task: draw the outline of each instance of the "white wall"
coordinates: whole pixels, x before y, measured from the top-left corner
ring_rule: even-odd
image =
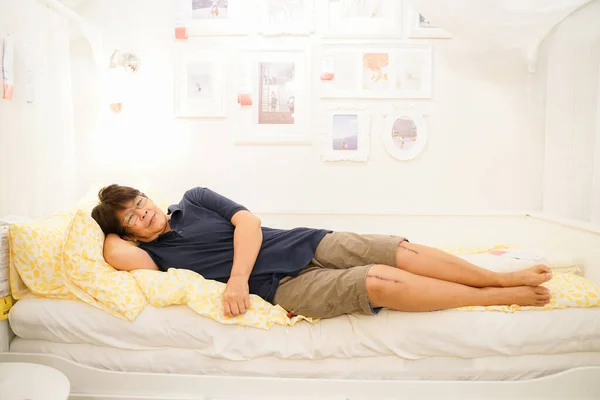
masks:
[[[100,77],[91,64],[89,48],[83,41],[72,44],[73,78],[79,166],[78,191],[83,194],[91,182],[113,182],[131,183],[147,179],[171,201],[176,201],[183,191],[192,186],[205,185],[233,198],[258,212],[296,211],[319,212],[364,212],[375,213],[488,211],[537,209],[541,208],[542,136],[529,128],[526,95],[527,69],[514,55],[498,53],[493,56],[470,56],[461,44],[451,41],[434,41],[434,96],[428,107],[429,144],[418,158],[410,162],[396,161],[386,154],[374,124],[370,160],[365,163],[323,163],[314,147],[233,146],[233,121],[179,120],[172,116],[173,36],[173,12],[170,2],[159,0],[104,0],[85,2],[76,10],[101,28],[108,47],[134,52],[141,57],[142,67],[131,79],[129,96],[118,119],[105,112],[108,103],[102,101]],[[380,112],[383,102],[367,103],[376,115]],[[235,54],[236,38],[224,41]],[[316,110],[324,106],[315,96],[313,103]],[[209,39],[199,38],[196,42],[207,43]],[[310,84],[318,82],[313,75]]]
[[[538,72],[542,78],[538,80],[535,90],[545,93],[542,124],[546,132],[544,174],[543,211],[551,215],[594,223],[600,226],[600,153],[600,75],[600,1],[594,1],[565,19],[543,43],[540,49]]]
[[[72,157],[74,132],[71,98],[72,90],[70,85],[69,26],[66,20],[35,0],[0,0],[0,36],[9,32],[14,42],[14,63],[15,87],[12,101],[0,100],[0,216],[11,214],[34,217],[39,217],[63,210],[74,202],[75,196],[75,171]],[[27,103],[25,87],[28,61],[33,68],[34,103]]]

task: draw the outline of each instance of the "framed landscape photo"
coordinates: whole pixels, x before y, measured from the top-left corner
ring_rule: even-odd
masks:
[[[258,4],[257,11],[258,19],[257,32],[265,36],[278,35],[309,35],[315,32],[316,28],[316,4],[317,0],[258,0]]]
[[[427,128],[422,114],[410,109],[400,108],[396,108],[384,118],[384,123],[380,132],[383,144],[389,155],[398,160],[410,160],[415,158],[422,152],[426,145],[428,138]]]
[[[321,18],[320,31],[323,37],[328,38],[398,38],[402,36],[401,11],[401,2],[396,0],[319,0],[319,6],[317,10]]]
[[[188,36],[202,36],[219,35],[224,36],[231,35],[235,36],[246,35],[252,30],[253,22],[249,17],[252,13],[251,2],[247,0],[176,0],[181,2],[185,8],[184,12],[186,13],[188,22],[187,31]]]
[[[430,98],[432,94],[432,51],[430,46],[404,45],[392,48],[378,47],[368,47],[356,45],[352,47],[323,46],[321,59],[327,59],[335,73],[331,79],[320,81],[320,97],[325,98],[348,98],[417,99]]]
[[[235,134],[237,144],[311,144],[310,125],[308,63],[308,48],[287,48],[277,49],[273,47],[268,48],[248,49],[243,51],[243,59],[241,68],[247,69],[246,77],[249,81],[241,86],[248,87],[252,101],[250,106],[240,107],[237,118],[239,125]]]
[[[428,38],[432,39],[437,38],[444,39],[448,39],[452,37],[450,33],[437,26],[427,19],[426,15],[420,13],[408,6],[405,11],[406,20],[405,24],[407,28],[407,36],[410,38]]]
[[[322,125],[325,129],[320,139],[320,149],[322,160],[327,161],[367,161],[370,154],[370,146],[371,114],[367,109],[350,107],[335,107],[327,110],[324,116],[325,119]]]
[[[226,88],[224,76],[225,66],[225,55],[222,51],[195,47],[181,46],[177,52],[175,67],[174,88],[174,112],[176,117],[222,118],[226,116],[225,98]]]

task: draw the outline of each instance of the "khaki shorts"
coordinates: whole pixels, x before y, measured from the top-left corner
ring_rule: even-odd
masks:
[[[374,264],[382,264],[396,267],[396,250],[399,244],[407,240],[403,237],[386,235],[364,235],[342,232],[334,232],[326,235],[319,244],[314,257],[310,264],[295,277],[286,277],[281,280],[274,297],[274,303],[295,314],[316,318],[328,318],[351,313],[373,314],[377,312],[371,307],[367,294],[366,277],[369,268]]]

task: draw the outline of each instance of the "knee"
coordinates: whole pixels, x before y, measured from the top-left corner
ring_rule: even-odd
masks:
[[[414,262],[414,258],[418,255],[418,253],[413,244],[405,241],[398,244],[396,251],[396,266],[401,269],[405,269],[406,267],[410,265]]]
[[[367,295],[373,307],[378,307],[383,306],[385,300],[389,295],[391,289],[392,283],[385,273],[385,269],[391,269],[391,266],[381,265],[373,265],[367,273],[366,280]]]

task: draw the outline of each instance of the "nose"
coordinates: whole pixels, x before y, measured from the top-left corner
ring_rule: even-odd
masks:
[[[138,209],[136,210],[136,214],[142,221],[147,216],[148,210],[144,209]]]

